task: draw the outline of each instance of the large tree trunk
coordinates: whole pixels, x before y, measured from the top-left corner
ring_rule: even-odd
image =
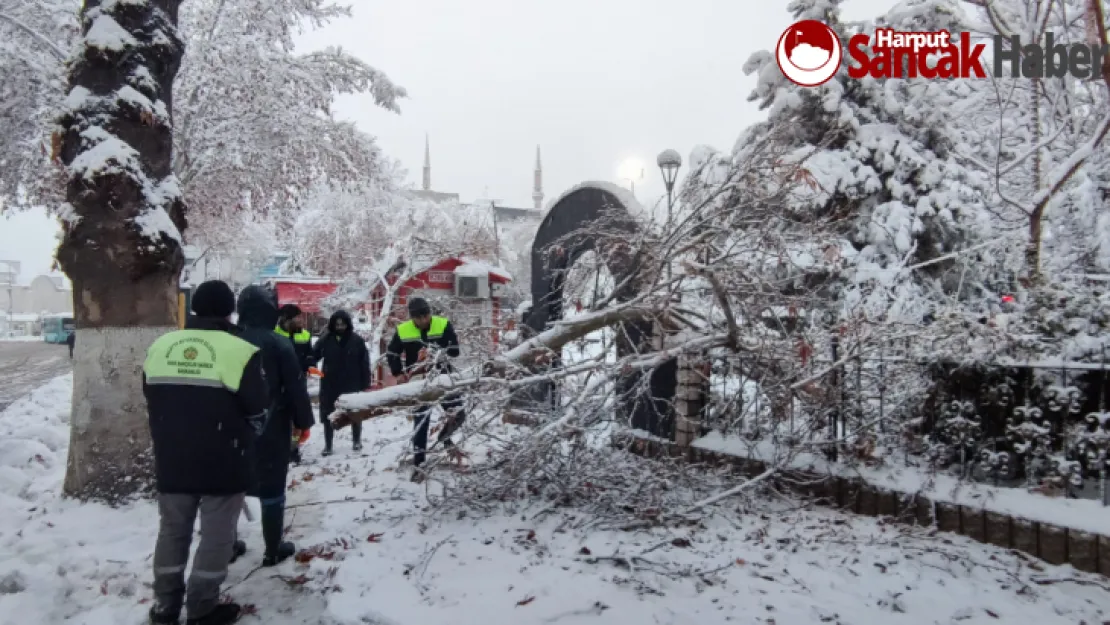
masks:
[[[66,167],[68,206],[63,208],[64,236],[58,251],[58,262],[72,281],[77,330],[70,449],[64,488],[66,495],[112,502],[147,489],[151,483],[152,461],[145,403],[141,387],[141,370],[146,350],[156,337],[177,327],[177,287],[183,263],[181,232],[185,226],[185,207],[171,170],[172,124],[170,116],[172,85],[185,48],[176,28],[179,0],[130,0],[126,2],[86,1],[81,13],[83,39],[69,70],[69,94],[54,141],[56,155]]]

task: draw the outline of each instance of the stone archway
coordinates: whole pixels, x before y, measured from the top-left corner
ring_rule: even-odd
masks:
[[[631,211],[642,211],[642,207],[629,192],[616,185],[605,182],[585,182],[567,191],[552,204],[538,228],[531,251],[532,273],[532,306],[523,323],[533,332],[541,332],[563,317],[563,286],[566,273],[583,254],[592,250],[604,259],[608,269],[618,287],[616,301],[626,301],[637,294],[636,272],[644,265],[627,252],[629,239],[637,236],[639,228],[631,216]],[[673,434],[673,409],[676,387],[677,361],[673,359],[649,371],[632,371],[622,376],[618,383],[620,420],[635,427],[669,439]],[[617,329],[617,357],[651,350],[653,328],[651,322],[625,322]],[[552,383],[542,383],[521,393],[519,401],[533,404],[557,402],[556,389]]]

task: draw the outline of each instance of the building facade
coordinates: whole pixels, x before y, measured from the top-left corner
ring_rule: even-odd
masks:
[[[0,310],[15,314],[54,314],[72,312],[73,306],[73,296],[71,288],[64,277],[57,275],[38,275],[27,284],[18,284],[18,280],[12,275],[0,276]]]

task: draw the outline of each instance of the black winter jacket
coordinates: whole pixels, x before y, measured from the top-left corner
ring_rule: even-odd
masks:
[[[364,340],[354,333],[350,317],[345,311],[338,311],[331,316],[326,333],[318,339],[314,348],[313,356],[318,363],[322,359],[321,369],[323,376],[320,386],[320,399],[322,405],[344,394],[363,391],[369,388],[372,383],[368,349]],[[347,325],[346,331],[341,334],[335,331],[336,320],[342,318]]]
[[[421,349],[430,348],[428,352],[433,352],[438,349],[446,352],[436,359],[436,368],[441,373],[449,373],[454,370],[448,359],[460,356],[459,340],[452,324],[448,321],[442,335],[436,339],[428,340],[428,330],[421,330],[421,341],[404,342],[399,332],[395,332],[387,348],[387,360],[392,374],[395,378],[405,372],[411,371],[418,363]],[[428,358],[433,358],[435,354],[430,353]]]
[[[307,372],[308,369],[316,365],[316,361],[313,354],[314,350],[311,341],[302,343],[295,342],[291,337],[289,340],[297,356],[303,371]]]
[[[293,347],[304,371],[306,371],[316,364],[313,354],[313,346],[311,340],[311,334],[306,330],[296,334],[292,334],[277,325],[274,330],[278,335],[288,340]],[[300,341],[298,335],[302,335],[307,340]]]
[[[250,420],[261,420],[270,403],[269,388],[262,369],[262,353],[258,352],[246,362],[237,393],[224,388],[148,383],[144,372],[143,388],[147,403],[150,429],[154,448],[157,489],[161,494],[228,495],[245,493],[252,484],[253,466],[251,450],[257,433]],[[223,332],[238,335],[238,328],[222,319],[193,317],[187,320],[186,328],[214,333]]]
[[[259,286],[248,286],[239,295],[237,309],[241,331],[240,337],[261,349],[262,367],[268,381],[270,390],[270,406],[265,427],[255,446],[257,483],[247,494],[265,499],[283,496],[285,491],[287,470],[290,458],[292,429],[310,429],[314,422],[305,376],[290,341],[273,331],[278,315],[277,301],[273,293]]]

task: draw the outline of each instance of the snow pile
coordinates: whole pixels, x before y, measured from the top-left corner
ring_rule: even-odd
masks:
[[[299,559],[268,570],[256,570],[261,551],[258,527],[243,521],[239,528],[251,551],[231,567],[225,590],[255,613],[243,622],[332,625],[426,623],[456,624],[585,622],[614,625],[632,622],[705,623],[748,622],[757,615],[780,623],[889,622],[926,625],[938,622],[1035,622],[1047,625],[1105,621],[1110,615],[1110,594],[1092,577],[1035,562],[955,536],[941,542],[923,532],[823,510],[805,512],[788,502],[707,518],[698,524],[639,532],[590,531],[593,520],[587,512],[538,506],[513,508],[487,518],[437,514],[428,502],[443,493],[436,474],[426,487],[412,484],[395,462],[412,427],[406,419],[390,416],[367,422],[363,437],[371,448],[366,455],[351,454],[346,433],[338,435],[335,457],[320,459],[322,442],[314,435],[303,453],[308,464],[290,471],[288,534],[304,550]],[[116,509],[59,499],[59,487],[64,474],[70,377],[55,380],[1,413],[4,510],[0,526],[0,624],[68,623],[93,625],[143,622],[149,607],[150,556],[158,523],[154,505],[146,501]]]

